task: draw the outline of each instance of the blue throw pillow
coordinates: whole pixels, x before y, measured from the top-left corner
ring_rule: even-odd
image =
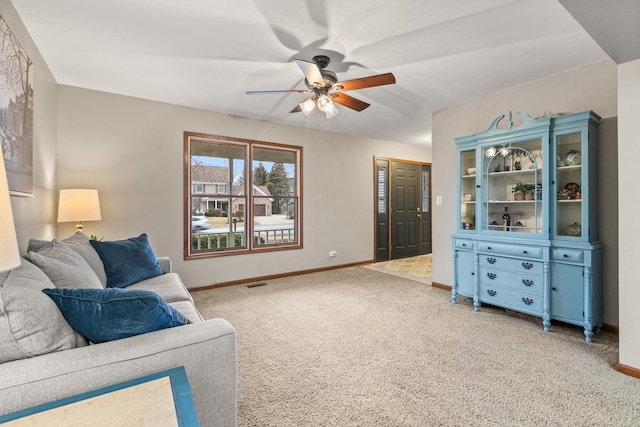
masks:
[[[65,318],[72,328],[93,343],[98,343],[115,340],[167,328],[184,325],[186,322],[183,316],[159,296],[153,292],[144,290],[135,290],[129,291],[117,288],[97,289],[90,289],[49,288],[41,290],[55,302]]]
[[[150,246],[148,240],[147,235],[143,233],[140,236],[124,240],[112,241],[102,241],[90,240],[90,243],[97,252],[103,263],[107,278],[106,287],[112,287],[122,288],[137,282],[163,274],[162,270],[153,251]]]

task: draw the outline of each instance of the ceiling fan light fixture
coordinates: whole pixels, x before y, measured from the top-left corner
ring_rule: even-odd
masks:
[[[305,100],[301,103],[299,105],[301,109],[301,110],[305,115],[306,117],[315,107],[315,103],[314,98],[310,97]]]
[[[335,106],[333,106],[333,102],[331,100],[328,96],[323,94],[323,95],[318,96],[317,101],[317,105],[319,110],[323,112],[325,112],[330,111],[332,106],[335,108]]]
[[[331,103],[325,112],[327,118],[331,118],[335,116],[339,111],[333,102],[331,102]]]
[[[302,112],[307,116],[317,106],[319,110],[325,113],[328,119],[339,113],[334,102],[358,112],[362,111],[371,105],[370,104],[345,94],[343,92],[372,87],[387,85],[396,83],[395,76],[391,73],[386,73],[339,82],[336,73],[326,68],[330,61],[330,57],[323,55],[315,55],[312,62],[306,60],[293,58],[304,75],[304,82],[307,89],[303,90],[296,89],[269,91],[246,91],[247,95],[294,93],[302,93],[310,95],[289,112],[292,113]]]

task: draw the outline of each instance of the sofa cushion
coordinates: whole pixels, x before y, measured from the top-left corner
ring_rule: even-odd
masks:
[[[163,274],[155,255],[149,244],[147,236],[144,232],[140,236],[124,240],[112,241],[100,241],[90,240],[90,243],[98,253],[104,265],[105,271],[107,275],[107,287],[115,287],[122,288],[134,283]]]
[[[49,250],[54,242],[69,247],[81,256],[91,268],[99,279],[104,288],[106,285],[107,279],[103,264],[97,252],[89,242],[90,238],[85,233],[78,231],[68,238],[60,241],[54,239],[53,241],[31,239],[28,245],[27,252],[33,251],[39,253],[43,250]]]
[[[187,320],[191,323],[198,323],[204,321],[201,315],[198,311],[193,303],[189,301],[175,301],[168,304],[175,309]]]
[[[38,267],[23,259],[20,266],[8,271],[0,272],[0,363],[36,356],[87,344],[85,340],[77,335],[66,321],[52,300],[42,293],[43,288],[53,287],[53,283]]]
[[[192,301],[191,296],[177,273],[165,273],[165,274],[141,281],[131,285],[127,286],[126,290],[150,290],[156,293],[167,302],[170,303],[178,301]]]
[[[94,343],[99,343],[128,337],[167,328],[184,325],[185,321],[183,316],[153,292],[142,290],[128,291],[118,288],[96,289],[59,289],[43,289],[42,291],[53,299],[69,324],[79,333]]]
[[[96,274],[82,257],[69,247],[54,240],[51,246],[42,247],[39,252],[32,251],[28,253],[28,259],[37,266],[49,277],[56,287],[61,288],[95,288],[102,289],[102,285]]]

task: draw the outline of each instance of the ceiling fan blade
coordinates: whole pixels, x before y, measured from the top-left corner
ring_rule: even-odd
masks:
[[[331,99],[335,102],[359,112],[365,109],[370,106],[370,104],[345,94],[341,93],[337,93],[333,95],[332,94]]]
[[[298,93],[311,93],[311,91],[307,90],[276,90],[272,91],[247,91],[246,94],[249,95],[262,95],[277,94]]]
[[[318,67],[315,63],[299,59],[294,59],[296,63],[300,68],[304,74],[308,82],[317,86],[318,87],[325,87],[324,80]]]
[[[372,76],[355,79],[341,82],[335,84],[334,87],[339,86],[343,88],[339,91],[347,91],[385,85],[397,83],[395,77],[392,73],[386,73]]]

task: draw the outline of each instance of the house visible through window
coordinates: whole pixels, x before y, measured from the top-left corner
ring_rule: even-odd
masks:
[[[301,224],[301,187],[300,183],[302,147],[276,144],[258,141],[185,132],[184,144],[185,156],[185,201],[185,259],[279,249],[294,249],[302,247]]]

